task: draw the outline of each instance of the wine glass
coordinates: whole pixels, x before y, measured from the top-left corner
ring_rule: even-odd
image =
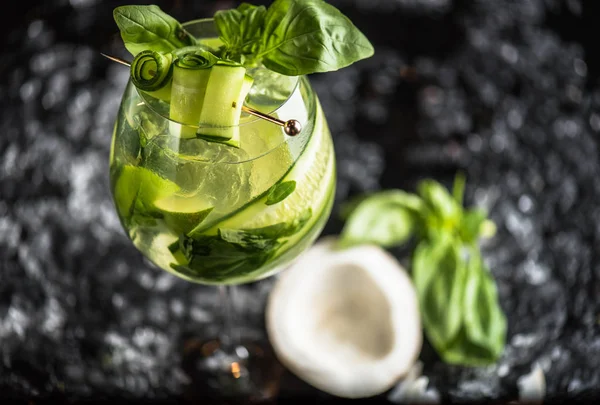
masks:
[[[320,234],[331,212],[335,188],[335,157],[330,133],[320,104],[306,77],[284,76],[257,66],[249,70],[254,82],[245,103],[248,107],[284,121],[294,119],[300,122],[303,130],[296,136],[288,136],[279,125],[243,112],[238,126],[221,128],[239,133],[239,147],[183,135],[202,132],[202,128],[170,119],[169,104],[139,90],[129,80],[123,95],[114,129],[110,154],[110,174],[112,194],[121,223],[136,248],[158,267],[191,282],[217,286],[223,323],[218,337],[202,346],[198,367],[210,378],[219,393],[247,396],[257,390],[256,374],[252,371],[254,350],[233,337],[231,290],[238,284],[254,282],[277,273],[310,246]],[[187,22],[184,27],[207,47],[218,45],[216,28],[212,18]]]

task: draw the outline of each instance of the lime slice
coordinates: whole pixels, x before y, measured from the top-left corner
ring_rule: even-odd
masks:
[[[214,208],[213,206],[197,196],[190,196],[171,195],[155,201],[153,205],[163,213],[165,222],[170,229],[176,233],[188,233],[202,222]]]
[[[302,154],[287,175],[286,174],[279,182],[295,180],[297,185],[294,192],[281,202],[269,206],[265,204],[267,198],[266,194],[245,207],[240,211],[205,230],[207,234],[216,233],[218,228],[239,229],[246,229],[259,228],[283,222],[290,222],[301,216],[309,207],[312,211],[312,216],[305,229],[310,229],[327,207],[331,191],[335,186],[335,166],[333,154],[333,147],[329,135],[329,130],[325,121],[321,107],[318,104],[313,133]],[[294,238],[303,236],[295,234]]]
[[[150,260],[158,266],[169,271],[171,263],[180,261],[181,260],[185,261],[185,257],[182,252],[171,252],[168,247],[178,242],[177,237],[168,232],[163,227],[163,231],[153,235],[153,237],[150,243],[141,249]],[[184,264],[184,262],[180,262],[180,264]]]
[[[128,218],[132,215],[134,208],[137,210],[141,208],[150,210],[155,201],[177,192],[179,188],[175,183],[162,177],[148,169],[141,167],[129,165],[125,165],[121,169],[114,187],[114,197],[116,206],[119,213],[123,218]]]

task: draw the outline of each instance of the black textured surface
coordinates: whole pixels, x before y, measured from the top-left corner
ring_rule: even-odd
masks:
[[[468,369],[444,365],[426,344],[421,357],[431,384],[450,403],[517,398],[517,379],[537,364],[545,371],[548,397],[563,401],[589,401],[600,396],[600,100],[597,14],[599,2],[571,0],[333,0],[376,44],[375,57],[337,72],[312,77],[334,134],[338,164],[338,203],[353,193],[391,187],[412,189],[420,178],[433,177],[449,185],[457,169],[464,170],[468,177],[467,201],[488,207],[500,231],[485,247],[486,258],[499,284],[501,303],[509,319],[509,338],[505,355],[494,368]],[[117,53],[119,42],[110,13],[115,5],[143,2],[87,0],[56,0],[44,2],[21,1],[3,15],[3,48],[0,63],[0,399],[57,397],[73,400],[89,398],[181,398],[186,378],[180,367],[181,340],[189,335],[210,335],[215,329],[215,290],[185,282],[150,266],[126,239],[115,214],[107,186],[107,164],[111,129],[128,71],[101,58],[99,50]],[[241,288],[242,325],[261,336],[263,303],[273,279]],[[183,20],[237,4],[233,1],[156,1],[166,11]],[[302,394],[322,400],[329,398],[287,375],[281,393],[287,398]],[[333,216],[324,233],[336,233],[342,224]]]

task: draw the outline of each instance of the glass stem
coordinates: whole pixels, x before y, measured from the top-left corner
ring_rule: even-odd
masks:
[[[239,342],[235,328],[235,295],[235,286],[229,285],[218,285],[219,293],[219,302],[221,310],[221,326],[219,334],[220,349],[227,354],[232,355],[235,353],[235,349]]]

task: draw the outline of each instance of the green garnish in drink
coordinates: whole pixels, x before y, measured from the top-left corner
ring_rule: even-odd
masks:
[[[169,53],[163,54],[150,50],[146,50],[137,54],[131,65],[131,80],[136,87],[152,96],[169,102],[171,93],[170,86],[172,78],[173,69],[172,65],[173,55]]]
[[[246,74],[246,69],[262,65],[274,72],[292,76],[337,70],[372,55],[373,47],[362,33],[337,9],[321,0],[277,0],[268,8],[243,3],[236,9],[217,11],[214,18],[222,45],[216,50],[205,45],[183,53],[177,50],[199,43],[183,26],[156,6],[121,6],[114,9],[114,17],[126,47],[136,58],[131,69],[137,87],[165,101],[175,100],[171,105],[171,119],[186,125],[178,134],[187,139],[195,135],[209,141],[225,143],[232,146],[239,146],[238,130],[229,127],[238,126],[241,107],[254,79]],[[200,54],[200,65],[190,58],[190,52]],[[175,87],[170,87],[170,70],[174,70]],[[151,84],[147,88],[139,86],[147,83]],[[203,103],[206,96],[211,102]],[[182,68],[191,70],[184,74]],[[172,61],[176,69],[168,65]]]
[[[120,6],[113,11],[125,45],[134,58],[131,67],[131,81],[124,94],[116,125],[111,155],[111,183],[119,217],[136,247],[160,267],[189,280],[209,284],[249,282],[267,276],[294,258],[314,241],[322,229],[331,211],[335,188],[335,161],[332,141],[319,103],[304,74],[336,70],[372,55],[374,49],[361,32],[334,7],[321,0],[275,0],[268,8],[244,3],[235,9],[218,11],[212,19],[182,24],[155,6]],[[243,113],[245,105],[279,120],[299,119],[303,130],[297,137],[289,138],[279,126]]]
[[[322,0],[276,0],[266,10],[264,6],[254,6],[243,2],[237,9],[218,11],[215,15],[215,21],[224,45],[219,50],[226,57],[240,61],[249,67],[261,63],[270,70],[286,75],[304,75],[313,73],[334,71],[373,55],[374,51],[372,46],[365,36],[338,9]]]
[[[212,68],[210,79],[207,83],[205,98],[210,106],[201,110],[199,122],[201,126],[198,133],[199,137],[208,141],[221,142],[234,146],[239,146],[239,122],[243,103],[253,83],[252,77],[248,76],[244,67],[238,64],[225,61],[218,61]]]
[[[185,138],[192,138],[196,136],[197,125],[200,120],[200,115],[204,102],[207,84],[212,70],[211,69],[217,61],[217,58],[209,52],[199,47],[190,47],[178,52],[173,68],[173,81],[170,93],[173,96],[170,105],[170,119],[190,126],[180,126],[181,130],[180,137]]]

